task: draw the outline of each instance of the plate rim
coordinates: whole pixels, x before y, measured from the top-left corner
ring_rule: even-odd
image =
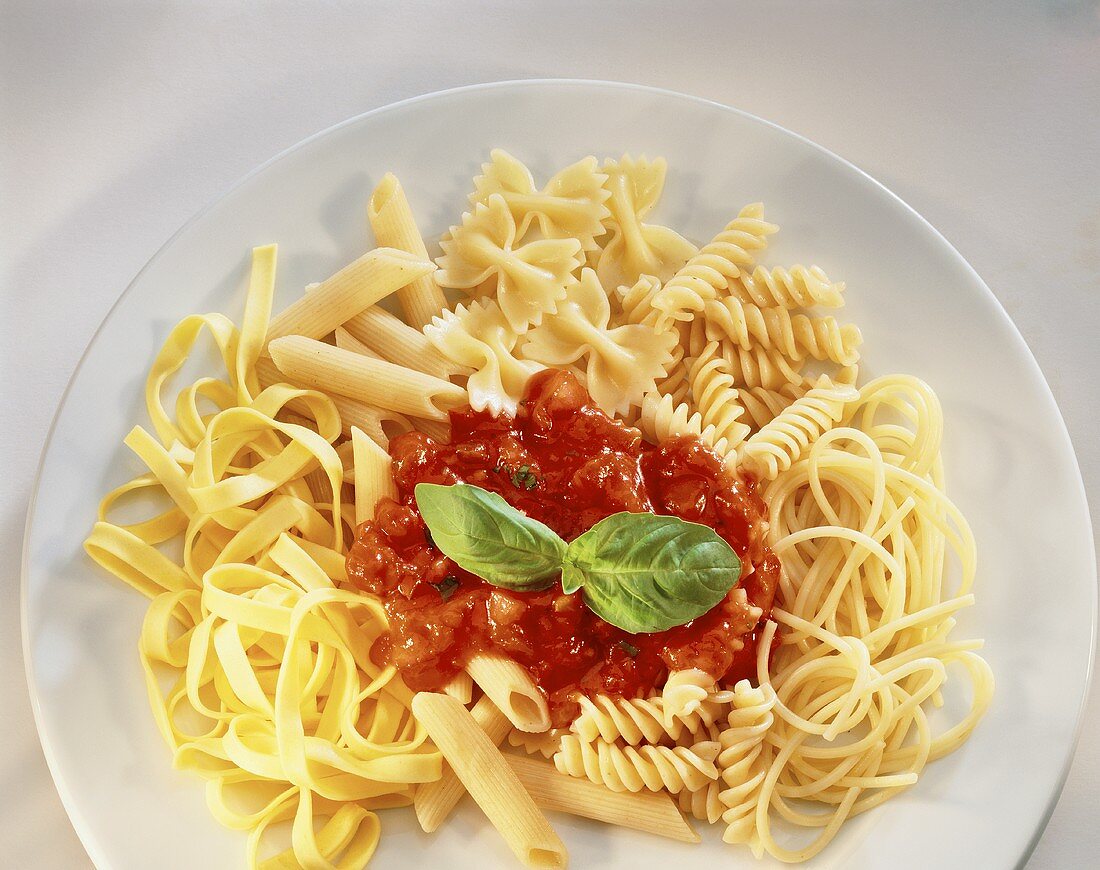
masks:
[[[240,188],[281,160],[318,140],[375,115],[415,104],[477,91],[539,87],[598,88],[638,91],[718,108],[791,137],[860,176],[929,230],[980,288],[1026,359],[1026,365],[1042,385],[1043,394],[1053,408],[1059,436],[1072,461],[1076,496],[1087,520],[1088,564],[1094,577],[1097,573],[1097,554],[1090,507],[1077,453],[1058,402],[1032,350],[1005,308],[976,270],[936,227],[891,189],[852,162],[799,133],[747,111],[716,100],[656,86],[605,79],[537,77],[482,82],[428,92],[375,107],[328,126],[283,149],[245,173],[192,214],[154,252],[115,299],[94,330],[65,384],[45,436],[36,467],[26,513],[20,563],[20,631],[24,671],[36,733],[52,780],[66,814],[83,848],[97,868],[113,866],[68,788],[43,724],[41,702],[31,655],[29,616],[29,544],[46,457],[75,381],[90,352],[108,322],[145,275],[177,239]],[[1015,867],[1024,868],[1036,848],[1061,797],[1083,732],[1085,714],[1094,676],[1098,622],[1098,591],[1096,582],[1088,585],[1091,600],[1088,656],[1071,739],[1066,747],[1055,785]]]

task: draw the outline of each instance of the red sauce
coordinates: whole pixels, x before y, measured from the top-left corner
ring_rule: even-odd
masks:
[[[729,471],[715,453],[693,438],[676,438],[656,447],[643,440],[637,430],[604,415],[571,373],[550,370],[533,377],[515,418],[470,411],[452,412],[452,444],[442,444],[421,433],[407,433],[390,441],[398,501],[385,500],[377,507],[375,519],[362,525],[347,560],[349,578],[356,586],[380,596],[391,621],[388,655],[413,691],[440,690],[476,651],[495,651],[511,657],[528,669],[548,698],[555,725],[574,717],[576,692],[637,696],[662,685],[670,669],[698,667],[726,683],[755,674],[756,630],[772,606],[780,563],[762,541],[766,509],[753,484]],[[464,571],[434,548],[414,504],[413,489],[420,482],[451,484],[463,481],[492,490],[569,541],[612,513],[649,511],[711,526],[742,558],[742,580],[720,604],[696,620],[664,632],[632,635],[602,621],[584,605],[581,594],[564,595],[558,582],[546,591],[523,593],[497,588]]]

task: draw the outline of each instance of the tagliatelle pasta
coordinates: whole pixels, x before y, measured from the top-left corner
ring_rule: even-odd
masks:
[[[444,235],[434,264],[397,178],[385,174],[366,207],[379,247],[365,253],[274,316],[277,247],[255,247],[240,328],[222,314],[191,315],[172,328],[151,366],[144,391],[149,424],[133,426],[123,442],[147,469],[105,495],[84,546],[91,559],[149,599],[138,651],[154,720],[178,767],[206,779],[209,811],[223,825],[244,832],[250,868],[359,868],[369,863],[381,836],[380,810],[411,806],[424,832],[437,831],[467,790],[524,866],[565,867],[569,856],[543,809],[687,842],[699,840],[688,818],[717,826],[724,841],[790,863],[819,855],[847,820],[917,786],[926,766],[962,745],[990,705],[995,681],[976,641],[953,637],[957,613],[973,604],[978,555],[965,519],[943,490],[941,407],[928,384],[903,374],[860,383],[861,331],[821,311],[843,307],[847,288],[816,266],[761,264],[776,228],[758,202],[743,208],[701,248],[652,219],[667,177],[664,160],[581,158],[541,185],[518,158],[496,149],[474,182],[471,210]],[[458,493],[481,487],[485,519],[466,558],[452,550],[474,508],[430,526],[418,486]],[[623,518],[710,532],[673,560],[674,577],[641,535],[598,535],[594,526]],[[221,361],[217,371],[175,387],[172,381],[207,340]],[[962,677],[971,685],[956,722],[937,712]],[[442,287],[468,291],[475,299],[452,305]],[[160,499],[152,514],[131,516],[150,495]]]

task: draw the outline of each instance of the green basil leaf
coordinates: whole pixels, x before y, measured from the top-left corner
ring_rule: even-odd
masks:
[[[510,505],[500,496],[473,485],[459,484],[449,486],[421,483],[414,488],[416,503],[436,547],[459,566],[493,585],[520,591],[543,589],[550,585],[561,571],[566,544],[556,533],[544,524],[525,515]]]
[[[702,615],[719,603],[740,578],[741,564],[735,552],[712,528],[673,517],[623,512],[606,517],[568,545],[562,576],[575,588],[582,581],[585,602],[601,619],[630,633],[648,633],[666,630]]]

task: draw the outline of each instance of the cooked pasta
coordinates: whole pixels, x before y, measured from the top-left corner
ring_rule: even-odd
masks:
[[[841,365],[851,365],[859,360],[858,348],[862,341],[858,328],[851,324],[840,325],[834,317],[818,317],[801,314],[791,315],[786,308],[760,308],[730,296],[705,303],[704,315],[708,324],[708,335],[727,339],[737,346],[746,349],[761,348],[778,350],[791,359],[798,360],[809,356],[819,360],[830,360]]]
[[[611,213],[605,224],[611,235],[600,253],[596,270],[603,286],[609,288],[632,284],[642,275],[651,275],[662,281],[669,279],[696,251],[695,246],[670,228],[642,222],[660,199],[668,166],[663,159],[650,161],[643,157],[636,160],[625,154],[619,161],[605,161],[604,169],[610,194],[607,205]]]
[[[717,778],[718,770],[707,754],[712,754],[713,744],[699,744],[695,747],[672,747],[655,745],[629,746],[600,740],[586,741],[573,733],[561,737],[561,747],[552,760],[559,771],[604,785],[613,791],[667,791],[674,795],[685,789],[694,790]]]
[[[466,791],[459,775],[452,766],[445,766],[439,779],[425,783],[416,789],[413,799],[413,805],[420,827],[427,833],[432,833],[444,822]],[[488,696],[484,696],[469,710],[472,719],[494,746],[499,745],[510,727],[508,719],[499,710]],[[461,700],[456,698],[457,703],[465,705]]]
[[[722,827],[724,840],[785,862],[809,860],[829,844],[845,821],[914,786],[928,763],[960,747],[990,705],[994,679],[975,642],[952,637],[958,612],[972,604],[977,552],[965,519],[943,492],[941,408],[931,388],[915,378],[895,374],[859,386],[861,331],[812,309],[843,307],[846,288],[817,267],[758,264],[776,228],[751,204],[700,250],[669,228],[647,222],[667,180],[664,160],[583,158],[539,185],[519,159],[495,149],[475,180],[470,211],[443,236],[437,273],[398,179],[384,175],[366,209],[379,245],[273,316],[277,247],[255,248],[241,328],[219,313],[187,317],[169,332],[144,384],[149,426],[134,426],[123,441],[147,470],[106,494],[84,548],[93,560],[150,599],[137,647],[153,715],[177,767],[207,778],[210,813],[225,826],[246,832],[249,867],[362,868],[381,836],[377,809],[411,805],[423,830],[436,831],[467,790],[526,867],[565,867],[567,852],[540,807],[693,843],[699,839],[682,814]],[[656,608],[679,612],[691,596],[652,591],[643,557],[646,534],[620,534],[630,558],[573,550],[600,519],[651,520],[657,504],[698,532],[720,533],[739,559],[701,567],[726,579],[718,606],[639,632],[637,621]],[[443,544],[471,508],[451,508],[443,525],[430,525],[419,482],[450,493],[481,481],[485,524],[468,532],[469,562]],[[221,361],[217,372],[173,389],[171,382],[208,336]],[[575,569],[589,583],[628,588],[619,624],[598,597],[568,589]],[[946,729],[928,712],[954,690],[960,674],[970,683],[969,708]],[[125,502],[162,495],[160,512],[127,523],[117,519]],[[271,856],[279,824],[289,826],[290,848]],[[474,298],[451,307],[440,286],[465,290]],[[393,293],[403,318],[376,304]]]
[[[373,517],[378,502],[383,498],[395,498],[396,492],[391,470],[392,462],[388,453],[374,441],[357,428],[351,428],[351,440],[353,451],[355,499],[355,521],[357,525]]]
[[[439,259],[438,281],[445,287],[472,290],[491,278],[495,281],[496,299],[512,330],[522,333],[529,324],[538,324],[545,312],[552,311],[565,294],[572,273],[581,263],[581,243],[575,239],[542,239],[521,243],[514,217],[502,195],[494,193],[464,216],[461,225],[453,227],[441,242],[443,254]]]
[[[640,417],[637,423],[638,427],[649,440],[659,443],[676,436],[694,436],[720,453],[725,453],[726,443],[717,437],[713,427],[704,427],[701,414],[697,411],[692,412],[691,406],[683,402],[676,404],[672,395],[662,396],[653,391],[643,398]]]
[[[367,214],[378,245],[406,251],[421,260],[428,260],[427,250],[400,182],[392,173],[387,173],[374,190],[368,203]],[[446,298],[431,274],[423,274],[397,290],[396,296],[408,325],[420,329],[447,306]]]
[[[729,286],[730,295],[745,303],[751,303],[761,308],[778,307],[790,309],[820,306],[835,308],[843,306],[844,282],[832,282],[821,268],[815,266],[807,267],[795,265],[789,268],[757,266],[751,273],[741,272]]]
[[[527,732],[546,732],[551,725],[545,697],[536,685],[527,671],[509,658],[488,654],[476,654],[467,663],[466,668],[476,684],[488,695],[516,729]]]
[[[522,352],[529,358],[552,367],[566,367],[587,356],[585,384],[592,398],[609,414],[621,414],[640,403],[644,394],[655,389],[656,380],[665,376],[675,338],[672,334],[655,335],[649,326],[629,324],[609,329],[611,310],[608,298],[594,270],[585,268],[580,280],[572,285],[554,313],[546,315],[540,325],[529,332]]]
[[[553,765],[533,759],[509,756],[507,762],[537,804],[543,809],[568,813],[685,842],[698,843],[700,838],[678,812],[675,805],[667,795],[646,792],[636,793],[621,793],[612,792],[600,785],[560,773]]]
[[[689,713],[675,714],[666,720],[664,709],[664,699],[660,696],[648,699],[633,699],[604,696],[589,697],[582,696],[578,699],[581,711],[571,724],[571,728],[583,741],[590,742],[600,739],[606,742],[620,741],[630,745],[668,743],[678,743],[683,739],[695,744],[709,736],[709,729],[718,719],[720,707],[707,699]]]
[[[496,301],[485,299],[472,302],[467,306],[460,305],[436,318],[424,331],[437,350],[460,369],[471,372],[467,381],[470,406],[476,410],[487,410],[495,414],[514,414],[530,375],[544,367],[540,363],[522,358],[514,351],[519,337],[509,324]]]
[[[809,445],[842,419],[846,404],[858,398],[858,392],[852,386],[834,385],[824,378],[820,383],[786,408],[776,417],[746,441],[741,450],[741,464],[763,479],[773,480],[800,458]]]
[[[552,728],[547,731],[539,733],[528,732],[513,728],[507,735],[508,742],[510,746],[521,749],[528,754],[538,754],[549,760],[560,748],[560,739],[566,729]]]
[[[342,327],[377,356],[392,363],[443,379],[448,379],[455,373],[454,367],[432,344],[422,331],[408,326],[395,315],[377,306],[372,306],[347,319]]]
[[[721,815],[725,828],[723,839],[729,843],[747,843],[757,855],[761,854],[759,839],[755,829],[760,792],[766,773],[764,742],[774,723],[775,693],[768,684],[754,688],[746,679],[734,686],[726,728],[719,735],[720,752],[716,760],[722,785],[717,797],[723,809]]]
[[[567,863],[567,852],[564,845],[518,780],[490,737],[483,731],[467,709],[456,700],[446,695],[420,692],[412,700],[413,712],[424,725],[455,773],[521,862],[530,868],[564,868]]]
[[[446,421],[445,408],[464,404],[467,399],[466,391],[458,385],[384,361],[348,352],[302,336],[287,336],[268,343],[268,349],[276,365],[288,376],[315,389],[325,389],[371,405],[431,420]]]
[[[660,313],[656,319],[656,327],[662,331],[678,321],[689,321],[702,311],[707,303],[730,291],[731,284],[755,263],[757,253],[767,246],[767,236],[777,231],[778,227],[763,220],[763,204],[756,203],[743,207],[738,215],[711,241],[690,258],[684,266],[671,278],[654,298],[653,303]]]
[[[470,196],[471,204],[485,203],[492,195],[499,195],[506,203],[517,226],[517,235],[521,240],[536,223],[543,238],[574,238],[581,242],[582,250],[596,250],[595,237],[604,233],[603,221],[611,215],[604,202],[612,194],[606,189],[607,175],[600,172],[596,158],[589,156],[563,169],[554,175],[541,190],[537,189],[532,175],[523,163],[502,149],[494,149],[490,155],[490,161],[482,166],[482,174],[474,179],[475,192]]]
[[[367,253],[326,280],[271,319],[267,334],[268,341],[292,334],[321,339],[351,317],[420,277],[428,275],[436,268],[431,261],[397,249],[379,248]]]
[[[704,428],[713,428],[715,439],[725,442],[727,450],[736,449],[749,433],[750,429],[741,419],[745,409],[740,405],[734,379],[728,366],[720,355],[718,342],[712,341],[691,364],[688,370],[688,378],[693,405],[698,409]]]

